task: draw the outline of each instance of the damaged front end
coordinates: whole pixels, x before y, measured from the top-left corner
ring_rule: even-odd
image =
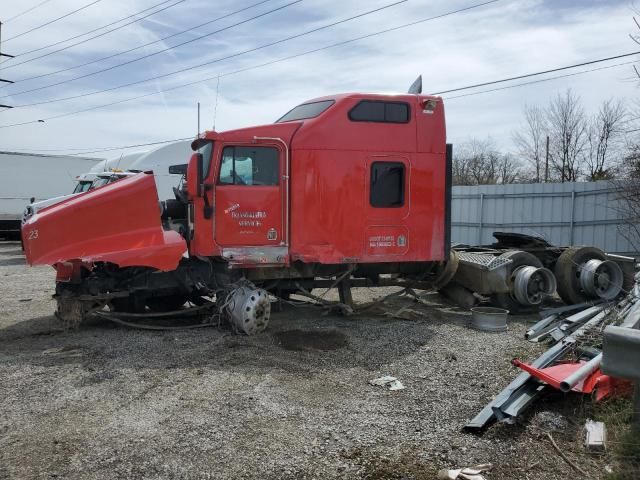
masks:
[[[144,267],[165,271],[174,270],[187,249],[185,240],[176,231],[163,231],[155,182],[152,174],[141,173],[131,177],[68,199],[39,211],[22,225],[22,236],[27,262],[31,265],[64,265],[64,275],[68,277],[70,265],[90,266],[98,262],[109,262],[122,268],[131,266]]]
[[[155,300],[135,295],[136,289],[145,290],[151,279],[167,289],[157,288],[158,295],[170,295],[176,291],[176,282],[165,282],[173,277],[187,249],[187,244],[178,232],[163,229],[155,182],[152,174],[141,173],[131,177],[73,197],[39,211],[25,221],[22,227],[22,235],[26,260],[31,265],[52,265],[56,270],[56,298],[58,305],[56,314],[66,326],[76,326],[92,312],[108,306],[113,309],[134,311]]]

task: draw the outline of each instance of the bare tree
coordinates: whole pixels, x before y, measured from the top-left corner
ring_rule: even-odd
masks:
[[[455,185],[476,185],[506,183],[516,183],[520,178],[522,168],[514,158],[499,152],[492,140],[489,138],[485,140],[472,139],[456,148],[453,163],[453,180]]]
[[[621,149],[623,141],[625,120],[627,116],[626,109],[620,101],[608,100],[602,104],[598,112],[593,117],[589,125],[587,154],[585,156],[586,175],[590,181],[609,179],[613,178],[617,166],[615,160],[622,155]]]
[[[576,181],[581,174],[581,163],[588,138],[587,124],[584,112],[580,104],[580,100],[569,88],[564,95],[560,94],[551,102],[548,111],[548,128],[551,139],[550,156],[554,168],[560,176],[560,181]]]
[[[507,153],[502,155],[499,159],[498,163],[499,183],[504,184],[520,183],[523,179],[522,168],[518,161],[514,157]]]
[[[519,155],[528,162],[535,173],[535,182],[541,182],[542,174],[544,168],[546,153],[546,144],[547,128],[545,114],[544,110],[538,106],[534,105],[525,105],[524,111],[525,125],[522,131],[514,132],[513,137],[514,142],[517,146]]]

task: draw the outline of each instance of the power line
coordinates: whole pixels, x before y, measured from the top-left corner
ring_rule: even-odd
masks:
[[[551,77],[538,80],[530,81],[502,87],[459,95],[448,97],[443,97],[447,100],[450,100],[460,98],[494,92],[514,88],[550,81],[562,78],[570,77],[602,70],[609,69],[636,63],[635,61],[631,61],[590,69],[580,71]]]
[[[244,11],[268,2],[273,0],[263,0],[243,8],[213,19],[208,21],[181,31],[141,45],[137,46],[133,48],[103,57],[81,64],[55,71],[21,79],[17,82],[23,82],[45,77],[72,70],[93,64],[137,50],[151,45],[157,43],[162,42],[168,39],[199,28],[206,25],[210,24]],[[44,57],[45,55],[19,63],[11,65],[5,68],[10,68]],[[61,49],[56,51],[47,53],[47,55],[53,54],[63,50]],[[66,48],[70,48],[83,42],[77,43]],[[86,39],[87,41],[92,39]]]
[[[92,147],[77,148],[51,149],[24,150],[20,148],[17,149],[9,147],[5,148],[5,150],[12,151],[18,151],[26,153],[41,154],[51,152],[56,152],[56,155],[61,156],[70,156],[90,154],[118,150],[123,150],[147,146],[151,146],[194,139],[194,137],[184,137],[175,139],[136,144],[104,147],[93,147],[95,150],[90,150]],[[74,153],[58,153],[61,152],[68,152],[70,151],[74,151]]]
[[[3,23],[7,24],[6,23],[22,16],[51,1],[52,0],[44,0],[38,4],[23,11],[5,20]]]
[[[147,143],[128,145],[113,147],[106,147],[90,151],[85,151],[74,153],[69,154],[69,156],[82,155],[112,151],[117,150],[123,150],[132,148],[136,148],[146,146],[150,146],[169,143],[188,140],[193,140],[194,138],[192,135],[191,137],[187,137],[169,140],[160,141]]]
[[[32,124],[45,120],[51,120],[70,116],[116,105],[143,98],[201,83],[218,78],[232,75],[286,61],[310,54],[351,43],[360,40],[369,38],[393,31],[395,31],[429,21],[445,17],[501,1],[502,0],[492,0],[433,16],[398,26],[375,32],[325,46],[278,59],[272,60],[264,63],[217,75],[203,79],[152,92],[105,104],[90,107],[70,112],[60,114],[35,120],[5,125],[0,125],[0,128],[4,128]]]
[[[356,19],[372,14],[408,1],[409,0],[400,0],[393,3],[371,10],[319,27],[266,44],[200,64],[188,67],[171,72],[117,86],[101,90],[71,96],[62,98],[54,99],[15,106],[14,108],[33,106],[86,97],[115,90],[164,78],[180,73],[206,66],[225,60],[253,52],[294,39]],[[12,95],[7,95],[0,98],[8,97]]]
[[[40,51],[84,36],[114,25],[128,19],[136,16],[172,1],[173,0],[163,0],[161,2],[109,23],[80,34],[50,44],[27,51],[22,51],[14,56],[19,57]],[[164,8],[150,14],[141,18],[137,18],[133,21],[110,31],[114,31],[129,25],[140,21],[149,16],[153,15],[178,4],[186,0],[182,0],[179,2],[175,3],[169,7]],[[51,52],[46,55],[48,55],[56,52]],[[36,60],[34,58],[28,61]],[[72,47],[64,47],[68,49]],[[55,51],[62,51],[63,49]]]
[[[187,0],[179,0],[174,3],[131,21],[125,24],[106,31],[89,38],[80,41],[70,45],[43,54],[17,63],[12,63],[7,66],[3,66],[4,69],[10,69],[63,51],[88,42],[101,37],[130,25],[138,22],[186,1]],[[32,78],[39,78],[47,75],[45,74]],[[18,56],[27,54],[31,52],[24,52]],[[87,32],[79,36],[83,36],[92,32]],[[43,48],[47,48],[56,44],[43,47]],[[63,43],[71,39],[66,40],[58,43]],[[41,50],[42,48],[40,48],[33,51]],[[104,26],[99,29],[106,27]]]
[[[73,11],[37,26],[5,40],[7,42],[20,37],[27,34],[44,27],[60,20],[70,16],[87,8],[103,0],[95,0]]]
[[[75,77],[70,79],[64,80],[43,86],[31,89],[0,96],[0,98],[12,97],[61,85],[109,71],[160,54],[173,49],[196,41],[230,29],[268,15],[301,2],[304,0],[296,0],[289,3],[252,17],[220,29],[194,38],[164,49],[145,55],[99,70]],[[57,100],[43,101],[43,103],[50,103]],[[27,106],[35,105],[37,103],[32,103]]]
[[[494,89],[471,93],[450,97],[444,97],[448,100],[487,93],[539,83],[567,77],[574,76],[635,63],[636,62],[628,62],[571,73],[534,81],[526,82],[509,86],[501,87]],[[43,120],[50,120],[74,115],[131,101],[150,96],[189,86],[218,78],[218,76],[217,76],[180,85],[171,88],[121,100],[76,111],[61,114],[46,118]],[[218,75],[221,77],[227,76],[243,72],[251,69],[258,68],[301,56],[316,51],[323,50],[332,46],[329,46],[276,60],[230,72]],[[26,125],[40,122],[42,120],[34,120],[20,123],[5,125],[0,125],[1,128]],[[635,130],[627,132],[628,134]]]
[[[485,86],[536,76],[588,65],[599,63],[606,61],[628,57],[634,55],[640,54],[639,50],[634,52],[593,60],[571,65],[525,74],[503,79],[481,83],[432,93],[432,95],[439,95]]]

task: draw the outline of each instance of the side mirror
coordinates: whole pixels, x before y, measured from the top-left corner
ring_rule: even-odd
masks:
[[[168,170],[169,174],[173,174],[186,175],[187,171],[187,164],[179,164],[175,165],[171,165]]]

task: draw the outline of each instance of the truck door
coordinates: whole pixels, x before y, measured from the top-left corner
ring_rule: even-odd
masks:
[[[216,185],[215,232],[216,243],[222,247],[224,256],[234,263],[253,263],[270,264],[286,262],[287,250],[283,227],[286,206],[283,191],[283,152],[278,146],[262,145],[239,145],[225,145],[222,149]]]

